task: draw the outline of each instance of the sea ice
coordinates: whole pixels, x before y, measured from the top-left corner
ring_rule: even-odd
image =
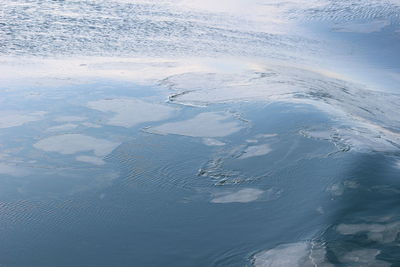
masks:
[[[96,138],[80,134],[63,134],[49,137],[41,140],[34,144],[34,147],[41,150],[49,152],[56,152],[62,154],[74,154],[78,152],[85,151],[92,151],[97,156],[104,156],[108,154],[114,150],[120,143],[113,142],[103,139]]]
[[[233,193],[229,193],[225,195],[217,197],[211,200],[212,203],[232,203],[236,202],[241,203],[246,203],[254,201],[258,199],[264,192],[264,191],[259,189],[245,188],[247,189],[242,189],[238,191]]]
[[[256,145],[247,147],[243,152],[243,154],[238,158],[240,159],[244,159],[252,157],[262,156],[267,154],[272,151],[272,150],[268,144],[264,144],[260,145]]]
[[[148,131],[152,133],[163,134],[172,134],[188,136],[197,137],[220,137],[227,136],[236,132],[242,129],[238,121],[233,120],[230,116],[223,114],[211,112],[207,112],[199,114],[193,118],[183,121],[167,123],[159,126],[149,128]]]
[[[8,128],[22,125],[26,123],[31,122],[37,121],[42,119],[43,113],[39,112],[35,113],[32,113],[28,115],[24,114],[20,114],[12,112],[3,112],[1,113],[0,114],[0,128]]]
[[[128,98],[123,98],[121,99],[106,99],[88,102],[88,106],[89,108],[97,110],[104,112],[112,112],[116,114],[107,121],[108,126],[109,125],[127,127],[129,128],[141,123],[158,121],[166,119],[172,116],[172,115],[176,109],[165,105],[153,103],[146,102],[138,99]]]
[[[226,145],[225,143],[220,141],[216,139],[210,138],[203,138],[203,143],[208,146],[222,146]]]
[[[103,127],[101,125],[89,122],[84,122],[80,124],[84,126],[86,127],[93,128],[99,128]]]
[[[104,160],[98,157],[93,156],[81,155],[76,157],[76,160],[79,161],[96,165],[103,165],[105,164]]]
[[[372,267],[377,266],[381,267],[392,266],[390,263],[383,261],[375,259],[377,255],[380,254],[380,251],[376,249],[361,249],[359,250],[355,250],[347,253],[340,257],[340,261],[348,266],[347,264],[352,264],[349,266],[360,267]]]
[[[365,224],[367,223],[359,224],[339,224],[336,229],[340,234],[345,235],[352,235],[366,231],[368,239],[381,243],[390,243],[396,241],[397,237],[400,232],[400,222],[391,222],[393,223],[379,224]]]
[[[361,23],[354,23],[341,25],[333,30],[340,32],[345,32],[362,33],[366,33],[378,32],[380,31],[387,26],[391,24],[389,20],[374,20],[376,21]]]
[[[27,172],[19,167],[18,167],[14,165],[10,165],[5,163],[0,163],[0,174],[2,174],[14,176],[23,176],[27,175]]]
[[[47,131],[66,131],[74,129],[79,125],[68,123],[66,124],[65,124],[54,126],[48,128]]]
[[[286,244],[280,245],[272,249],[260,252],[254,255],[253,260],[253,267],[289,267],[287,266],[295,267],[313,267],[317,266],[324,267],[332,267],[334,266],[326,261],[326,251],[324,247],[319,246],[315,246],[315,244],[308,242],[300,242],[298,243]]]
[[[87,118],[86,117],[76,116],[60,116],[56,118],[55,117],[54,121],[59,122],[78,122],[87,120]]]

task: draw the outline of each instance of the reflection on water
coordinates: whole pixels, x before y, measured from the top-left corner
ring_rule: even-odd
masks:
[[[137,1],[43,1],[7,0],[1,5],[0,31],[0,205],[0,266],[396,266],[400,264],[398,249],[400,223],[397,201],[399,193],[400,97],[398,93],[399,71],[399,3],[393,0],[341,1],[320,0],[266,1],[199,1],[195,0]]]

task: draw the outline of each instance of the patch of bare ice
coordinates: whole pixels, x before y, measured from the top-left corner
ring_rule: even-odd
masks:
[[[103,159],[99,157],[83,155],[75,157],[77,161],[79,161],[96,165],[104,165],[105,163]]]
[[[0,113],[0,128],[8,128],[13,127],[20,126],[26,123],[37,121],[41,120],[43,118],[44,112],[37,112],[26,114],[21,114],[20,112],[12,111],[5,111]]]
[[[340,257],[340,261],[346,265],[344,266],[365,267],[372,267],[376,266],[383,267],[388,267],[393,265],[389,263],[381,260],[376,260],[376,256],[380,254],[380,251],[376,249],[361,249],[359,250],[355,250],[347,253]]]
[[[271,147],[267,144],[263,144],[261,145],[257,145],[249,146],[244,150],[242,155],[238,158],[240,159],[244,159],[252,157],[262,156],[267,154],[271,152],[272,151]]]
[[[299,242],[297,243],[286,244],[280,245],[272,249],[260,252],[254,255],[253,260],[253,267],[287,267],[289,266],[294,267],[313,267],[317,266],[322,267],[333,267],[334,265],[327,262],[326,257],[326,249],[320,245],[315,244],[310,242]]]
[[[225,143],[213,138],[203,138],[203,143],[208,146],[223,146],[227,144]]]
[[[111,112],[115,114],[107,121],[108,126],[109,125],[127,127],[129,128],[141,123],[159,121],[167,119],[172,116],[176,109],[162,104],[152,103],[146,102],[138,99],[128,98],[123,98],[119,99],[106,99],[88,102],[88,106],[89,108],[97,110],[104,112]]]
[[[373,223],[369,224],[365,223],[359,224],[342,224],[338,225],[336,229],[340,234],[345,235],[352,235],[364,232],[367,233],[368,239],[372,240],[376,242],[385,243],[389,243],[394,242],[397,238],[400,231],[400,222],[392,222],[390,223],[381,224]]]
[[[16,165],[12,165],[4,163],[0,163],[0,174],[11,175],[11,176],[15,176],[19,177],[20,176],[24,176],[28,174],[27,171]]]
[[[66,124],[65,124],[54,126],[48,128],[47,131],[66,131],[74,129],[79,125],[75,124],[68,123]]]
[[[212,203],[246,203],[254,201],[258,199],[264,192],[263,190],[250,188],[245,188],[247,189],[242,189],[236,192],[230,193],[225,194],[222,196],[217,197],[211,200]]]
[[[79,122],[87,120],[87,118],[86,117],[76,116],[60,116],[56,118],[55,117],[54,121],[59,122]]]
[[[242,127],[239,122],[233,119],[229,115],[211,112],[208,112],[199,114],[193,118],[187,120],[175,122],[167,123],[162,125],[149,128],[148,132],[159,134],[172,134],[196,137],[207,137],[211,138],[228,136],[242,129]]]
[[[56,152],[62,154],[74,154],[78,152],[88,151],[92,151],[97,156],[104,156],[112,152],[120,143],[113,142],[103,139],[95,138],[90,136],[79,134],[64,134],[48,137],[43,139],[34,144],[34,147],[41,150],[49,152]]]
[[[354,23],[344,24],[337,27],[334,30],[338,32],[347,32],[360,33],[364,33],[369,34],[367,33],[377,32],[381,31],[385,27],[390,25],[390,21],[388,20],[375,20],[375,21],[360,23]]]

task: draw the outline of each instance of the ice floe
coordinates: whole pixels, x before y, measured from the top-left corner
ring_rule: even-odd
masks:
[[[89,122],[84,122],[80,124],[84,126],[86,127],[93,128],[99,128],[103,127],[101,125]]]
[[[88,102],[88,106],[89,108],[97,110],[104,112],[111,112],[115,114],[107,121],[108,126],[109,125],[127,127],[132,127],[138,124],[146,122],[152,122],[157,121],[164,120],[172,116],[176,109],[162,104],[152,103],[146,102],[138,99],[128,98],[122,98],[118,99],[106,99]]]
[[[395,162],[395,166],[396,168],[400,169],[400,160],[399,160]]]
[[[60,116],[56,118],[55,117],[54,121],[59,122],[79,122],[87,120],[87,118],[86,117],[78,116]]]
[[[244,159],[253,157],[262,156],[267,154],[271,152],[272,150],[270,146],[271,145],[265,144],[261,144],[263,145],[259,145],[249,146],[244,150],[242,155],[238,158],[240,159]]]
[[[330,186],[327,188],[327,192],[328,191],[334,196],[339,196],[343,195],[345,189],[343,185],[341,184],[334,184]]]
[[[74,154],[78,152],[85,151],[92,151],[97,156],[104,156],[108,154],[114,150],[119,144],[119,143],[114,142],[85,135],[79,134],[64,134],[48,137],[43,139],[34,144],[34,147],[41,150],[49,152],[56,152],[62,154]]]
[[[252,261],[254,267],[286,267],[290,266],[297,267],[332,267],[337,265],[330,263],[327,257],[327,251],[325,247],[322,243],[313,241],[309,242],[302,242],[286,244],[283,244],[269,250],[262,251],[254,255]],[[338,253],[337,257],[340,263],[344,266],[351,266],[358,267],[371,266],[369,267],[377,266],[381,267],[391,266],[391,264],[382,260],[375,259],[380,254],[380,250],[374,249],[355,249],[357,250],[348,251],[344,253]]]
[[[213,138],[203,138],[203,143],[208,146],[223,146],[227,144],[225,143]]]
[[[217,197],[211,200],[212,203],[246,203],[254,201],[258,199],[264,192],[263,190],[250,188],[245,188],[247,189],[242,189],[236,192],[230,193],[226,193],[222,196]]]
[[[389,243],[393,242],[397,239],[400,232],[400,222],[392,222],[390,223],[380,224],[376,223],[348,224],[339,224],[336,229],[340,234],[345,235],[354,235],[360,233],[367,233],[367,236],[370,240],[381,243]]]
[[[376,256],[380,254],[380,251],[376,249],[362,249],[358,250],[350,251],[339,258],[341,263],[345,264],[345,266],[366,267],[388,267],[393,265],[389,263],[381,260],[376,260]]]
[[[328,263],[326,260],[326,252],[325,248],[319,245],[309,242],[297,242],[299,243],[283,244],[278,246],[272,249],[260,252],[254,255],[253,260],[253,266],[256,267],[312,267],[318,266],[323,267],[333,267],[333,264]]]
[[[379,32],[380,31],[387,26],[391,24],[389,20],[376,20],[374,21],[361,23],[357,23],[347,24],[341,25],[335,28],[334,30],[338,32],[347,32],[362,33],[366,33]]]
[[[0,174],[2,174],[14,176],[24,176],[28,174],[28,172],[22,168],[16,165],[13,165],[4,163],[0,163]]]
[[[196,137],[222,137],[230,135],[242,129],[243,128],[237,120],[235,120],[230,116],[226,114],[221,113],[209,112],[201,113],[193,118],[187,120],[163,124],[159,126],[152,127],[147,130],[148,132],[160,134],[172,134]]]
[[[54,126],[48,128],[47,131],[65,131],[72,130],[76,128],[77,128],[78,125],[76,124],[68,123],[66,124],[65,124]]]
[[[0,128],[8,128],[13,127],[20,126],[26,123],[42,120],[44,113],[42,112],[36,112],[28,114],[22,114],[18,112],[10,111],[0,112]]]
[[[79,161],[96,165],[104,165],[105,163],[103,159],[99,157],[83,155],[79,156],[78,155],[75,159],[78,161]]]

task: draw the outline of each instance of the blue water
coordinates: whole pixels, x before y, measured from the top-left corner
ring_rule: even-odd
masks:
[[[0,9],[0,267],[117,266],[289,266],[400,266],[399,241],[400,228],[399,207],[400,181],[400,115],[399,72],[400,4],[393,0],[339,1],[324,0],[268,1],[237,0],[218,3],[192,0],[178,1],[45,1],[5,0]]]

